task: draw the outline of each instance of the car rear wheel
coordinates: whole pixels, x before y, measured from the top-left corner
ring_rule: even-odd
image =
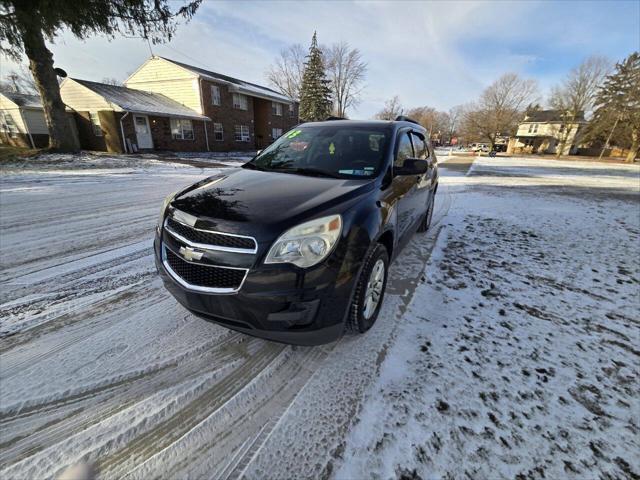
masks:
[[[350,310],[346,327],[348,331],[360,333],[364,333],[371,328],[377,319],[383,300],[387,281],[389,258],[387,250],[383,244],[377,244],[373,251],[369,254],[364,267],[359,277],[355,295]]]

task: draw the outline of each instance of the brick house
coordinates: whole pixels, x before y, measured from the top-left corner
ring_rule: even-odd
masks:
[[[40,96],[13,92],[1,92],[0,97],[0,143],[18,147],[33,148],[44,148],[48,146],[49,140],[49,133]],[[77,142],[77,136],[73,114],[69,112],[69,120]]]
[[[122,153],[143,150],[207,151],[210,140],[207,136],[205,125],[209,122],[209,118],[162,94],[78,79],[67,78],[61,83],[60,91],[63,101],[74,112],[78,133],[80,146],[84,149]]]
[[[575,121],[567,121],[560,110],[531,110],[526,113],[524,120],[519,125],[516,135],[509,140],[507,153],[540,153],[555,154],[561,146],[564,137],[565,140],[563,155],[576,154],[581,131],[586,123],[582,112]]]
[[[254,150],[264,148],[284,132],[298,123],[298,104],[287,97],[269,88],[162,57],[154,56],[149,59],[124,82],[128,88],[160,93],[212,120],[206,123],[209,148],[213,151]]]

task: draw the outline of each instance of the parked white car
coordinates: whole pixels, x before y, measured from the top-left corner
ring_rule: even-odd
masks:
[[[489,152],[489,148],[486,144],[482,143],[472,143],[468,148],[470,151],[475,152]]]

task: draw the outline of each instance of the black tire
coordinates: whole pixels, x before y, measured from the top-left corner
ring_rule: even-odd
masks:
[[[385,246],[381,244],[377,244],[367,258],[356,285],[356,290],[347,319],[346,326],[346,331],[354,333],[364,333],[371,328],[377,319],[382,304],[384,299],[388,274],[389,258],[388,252]],[[368,316],[365,315],[365,303],[367,300],[367,292],[369,283],[372,278],[372,272],[380,260],[384,267],[381,289],[377,302],[374,308],[373,313]]]
[[[434,192],[430,195],[430,199],[428,208],[416,232],[423,233],[429,230],[432,220],[433,213],[435,200],[435,189]]]

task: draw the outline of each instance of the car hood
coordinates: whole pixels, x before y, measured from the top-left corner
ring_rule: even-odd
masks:
[[[258,239],[269,239],[294,225],[325,214],[339,213],[352,205],[353,201],[375,188],[373,180],[352,180],[305,176],[280,172],[269,172],[239,168],[209,177],[181,191],[171,203],[172,207],[198,217],[198,227],[214,229],[223,232],[252,235]]]

